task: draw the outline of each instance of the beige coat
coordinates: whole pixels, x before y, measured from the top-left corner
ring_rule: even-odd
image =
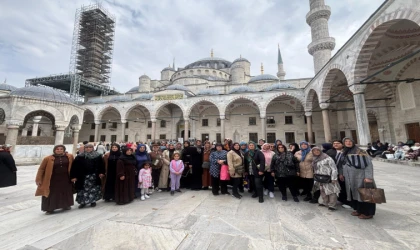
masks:
[[[164,189],[168,188],[168,180],[170,172],[170,170],[169,166],[172,159],[169,158],[169,150],[165,150],[162,154],[163,158],[163,162],[158,185],[160,189]],[[174,153],[181,153],[177,150],[175,150]]]
[[[228,152],[227,156],[227,160],[229,168],[229,173],[232,178],[241,178],[242,176],[242,174],[237,174],[238,170],[242,172],[244,172],[244,169],[243,156],[241,152],[242,158],[236,153],[232,150]]]
[[[295,153],[295,157],[297,158],[299,162],[300,174],[299,176],[302,178],[315,178],[313,177],[314,175],[312,166],[313,156],[311,152],[310,152],[306,155],[305,159],[302,163],[301,160],[302,158],[301,151],[299,151]]]
[[[51,155],[52,156],[49,156],[45,157],[41,163],[36,176],[36,183],[41,183],[41,185],[37,187],[36,191],[35,196],[43,196],[48,197],[50,192],[50,183],[53,170],[55,157]],[[68,169],[69,175],[71,169],[72,163],[74,159],[73,155],[68,153],[66,154],[69,160],[69,164]]]

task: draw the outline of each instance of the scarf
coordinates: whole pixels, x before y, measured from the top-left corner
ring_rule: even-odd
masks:
[[[110,151],[110,155],[109,159],[114,160],[120,159],[118,158],[121,156],[121,152],[120,147],[118,144],[112,144],[111,149],[114,146],[115,146],[119,149],[116,151],[112,151],[112,150]]]
[[[301,162],[304,162],[305,159],[307,154],[311,151],[311,149],[309,143],[305,141],[303,141],[300,143],[301,151]],[[308,146],[307,149],[302,149],[302,144],[304,144]]]
[[[265,164],[266,166],[270,166],[273,155],[273,151],[269,150],[271,149],[266,150],[262,149],[261,152],[264,154],[265,158]],[[262,147],[263,149],[266,145],[270,145],[268,143],[264,143]]]
[[[131,164],[135,166],[136,166],[136,160],[135,156],[131,154],[132,155],[127,155],[126,152],[131,148],[124,148],[122,153],[119,159],[123,161],[126,165],[126,163]]]
[[[169,153],[169,159],[173,159],[173,155],[175,151],[175,148],[171,149],[169,148],[167,149]]]
[[[358,169],[362,169],[366,168],[367,165],[371,164],[367,153],[359,148],[358,148],[354,142],[351,138],[345,137],[342,142],[344,146],[343,151],[339,160],[337,163],[337,168],[341,168],[347,163],[351,166],[356,168]],[[346,147],[345,144],[345,140],[351,140],[353,143],[352,147]]]
[[[248,145],[254,144],[252,145],[254,145],[254,149],[253,150],[249,149],[248,152],[247,157],[248,162],[252,162],[253,159],[256,151],[257,149],[257,144],[251,141],[251,142],[248,143]],[[249,148],[249,146],[247,147]]]
[[[81,156],[85,158],[86,159],[91,159],[91,160],[101,156],[101,154],[100,154],[96,151],[92,150],[94,151],[92,151],[89,153],[85,151],[83,153],[79,154]]]
[[[146,149],[147,149],[145,144],[140,144],[137,146],[136,155],[141,156],[143,156],[147,154],[147,150]],[[143,145],[144,149],[145,147],[145,151],[143,152],[140,151],[140,149]]]
[[[313,155],[312,168],[315,170],[319,169],[318,168],[317,163],[329,157],[327,154],[323,153],[319,147],[314,147],[311,151]],[[314,156],[316,155],[312,152],[315,150],[318,150],[322,153],[318,156]]]

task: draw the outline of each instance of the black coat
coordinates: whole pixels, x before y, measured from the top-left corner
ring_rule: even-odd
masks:
[[[193,168],[193,172],[194,170],[198,171],[202,171],[202,156],[203,150],[201,150],[201,153],[198,152],[196,147],[190,147],[192,146],[184,148],[184,149],[182,153],[182,160],[184,163],[185,169],[184,167],[184,172],[188,171],[189,168],[188,165],[192,165]]]
[[[101,185],[101,180],[99,176],[99,174],[105,174],[105,168],[103,160],[101,155],[93,159],[89,159],[79,155],[78,154],[72,164],[72,167],[70,173],[70,177],[71,179],[76,178],[77,180],[75,184],[76,191],[77,190],[83,190],[84,186],[85,176],[91,174],[96,174],[96,183],[97,185]]]
[[[247,152],[244,157],[245,159],[245,172],[250,173],[251,169],[252,170],[254,175],[257,176],[259,176],[258,172],[265,172],[265,157],[263,153],[261,151],[257,150],[256,149],[254,156],[252,160],[249,160],[249,155],[250,151]],[[257,165],[261,165],[259,167],[259,169]]]
[[[16,172],[17,170],[14,159],[10,153],[6,151],[0,151],[0,188],[3,187],[13,186],[17,184]]]

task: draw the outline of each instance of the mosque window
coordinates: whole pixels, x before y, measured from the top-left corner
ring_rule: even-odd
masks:
[[[151,134],[147,134],[147,140],[151,140]]]
[[[117,122],[112,122],[111,127],[112,128],[117,128],[118,124],[117,126]]]
[[[111,142],[116,142],[117,140],[117,136],[115,135],[111,135]]]
[[[166,134],[160,134],[159,137],[160,140],[166,140]]]
[[[148,128],[152,128],[152,121],[148,121],[147,126]]]
[[[285,132],[286,143],[294,143],[295,141],[295,133],[293,132]]]
[[[106,142],[106,135],[101,135],[100,137],[100,141],[104,142],[105,140]]]
[[[128,135],[124,135],[124,141],[127,142],[128,142]]]
[[[266,120],[267,120],[267,125],[271,124],[275,124],[274,116],[268,116]]]
[[[202,119],[202,125],[203,127],[207,127],[208,125],[208,119]]]
[[[106,123],[102,123],[101,126],[102,129],[106,129]]]
[[[256,117],[249,117],[249,125],[256,125]]]
[[[91,125],[91,129],[95,129],[95,123],[92,123]]]
[[[222,119],[218,118],[217,117],[216,126],[221,126],[221,120]]]
[[[94,135],[90,135],[89,138],[89,142],[93,142],[94,140],[95,135],[94,137]]]
[[[276,137],[276,133],[267,133],[267,137],[266,137],[267,139],[267,143],[275,143]]]
[[[249,133],[249,141],[256,142],[258,142],[258,133]]]
[[[129,127],[129,122],[126,122],[125,124],[125,128],[128,129]]]
[[[161,120],[160,123],[160,127],[162,128],[166,128],[166,121],[165,120]]]
[[[217,143],[221,143],[222,142],[221,137],[221,133],[216,133],[216,141]]]
[[[293,124],[293,116],[285,116],[285,124]]]

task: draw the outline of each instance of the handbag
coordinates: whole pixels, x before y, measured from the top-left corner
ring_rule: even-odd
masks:
[[[210,167],[210,162],[203,162],[202,167],[204,169],[209,169]]]
[[[366,183],[364,183],[364,187],[362,188],[358,188],[358,193],[359,191],[360,198],[363,202],[380,204],[382,203],[386,203],[385,192],[384,194],[384,189],[377,188],[376,189],[372,183],[372,188],[367,188],[366,185]]]
[[[221,166],[220,173],[220,180],[230,180],[229,167],[228,165],[224,164]]]
[[[331,177],[330,175],[314,174],[314,179],[316,182],[323,183],[331,183]]]

